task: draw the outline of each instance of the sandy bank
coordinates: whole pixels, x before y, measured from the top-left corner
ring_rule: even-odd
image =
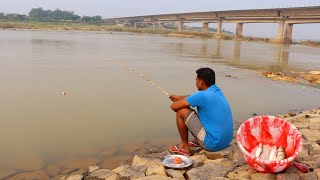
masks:
[[[298,84],[310,86],[315,87],[320,87],[320,71],[312,71],[308,72],[290,72],[290,74],[286,74],[278,72],[279,73],[265,72],[257,72],[257,73],[262,75],[273,80],[278,81],[283,81]]]
[[[6,22],[0,21],[0,29],[4,30],[9,29],[13,30],[18,29],[29,29],[52,30],[66,30],[97,31],[104,31],[127,32],[141,33],[160,34],[165,34],[169,36],[172,36],[184,38],[191,38],[195,37],[208,38],[222,39],[227,40],[234,40],[249,41],[258,42],[275,43],[279,43],[278,41],[272,38],[247,37],[242,37],[240,38],[236,37],[232,34],[228,34],[224,33],[219,36],[212,32],[208,33],[204,33],[197,31],[188,31],[178,32],[177,30],[167,29],[163,29],[157,28],[159,29],[154,30],[150,28],[139,28],[135,29],[126,27],[122,27],[106,25],[98,25],[82,23],[66,23],[32,22]],[[297,44],[318,47],[320,47],[320,43],[313,41],[304,41],[300,42],[293,42],[293,44]]]

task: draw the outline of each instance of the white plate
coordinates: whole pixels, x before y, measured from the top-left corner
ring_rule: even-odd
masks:
[[[177,169],[183,169],[188,167],[192,165],[194,161],[189,158],[185,156],[181,155],[168,155],[164,157],[162,162],[165,167]],[[175,164],[174,162],[174,158],[176,157],[180,157],[182,159],[182,163],[180,164]]]

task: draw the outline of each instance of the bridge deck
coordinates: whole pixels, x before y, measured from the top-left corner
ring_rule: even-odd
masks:
[[[307,19],[314,18],[320,18],[320,6],[314,6],[312,7],[285,8],[269,9],[264,9],[242,10],[220,11],[199,12],[183,13],[164,14],[156,15],[133,16],[131,17],[122,17],[103,19],[104,22],[127,21],[145,22],[146,21],[176,21],[180,20],[193,21],[197,21],[201,18],[201,21],[206,20],[214,20],[212,21],[219,20],[225,21],[232,20],[236,20],[235,18],[241,20],[257,18],[261,18],[265,21],[268,18],[274,20],[281,18],[285,19],[298,18],[303,19],[303,18]]]

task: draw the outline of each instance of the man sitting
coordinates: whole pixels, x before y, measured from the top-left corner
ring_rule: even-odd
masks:
[[[172,153],[177,153],[189,156],[191,154],[190,146],[200,146],[209,151],[218,151],[227,147],[233,138],[233,124],[232,113],[228,101],[220,89],[215,83],[215,72],[209,68],[201,68],[196,71],[197,75],[196,80],[196,86],[199,91],[189,96],[181,96],[171,95],[170,98],[173,102],[171,106],[171,109],[176,112],[176,121],[182,143],[178,145],[174,146],[169,149]],[[188,129],[195,138],[193,141],[188,142]],[[196,107],[197,112],[189,107]]]

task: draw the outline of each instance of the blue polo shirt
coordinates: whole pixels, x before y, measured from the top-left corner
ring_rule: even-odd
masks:
[[[186,99],[191,106],[197,108],[197,112],[200,119],[206,131],[206,135],[204,140],[205,148],[210,151],[218,151],[223,149],[227,147],[233,138],[233,122],[232,113],[228,102],[226,98],[220,89],[217,85],[211,85],[208,89],[197,92],[187,97]]]

